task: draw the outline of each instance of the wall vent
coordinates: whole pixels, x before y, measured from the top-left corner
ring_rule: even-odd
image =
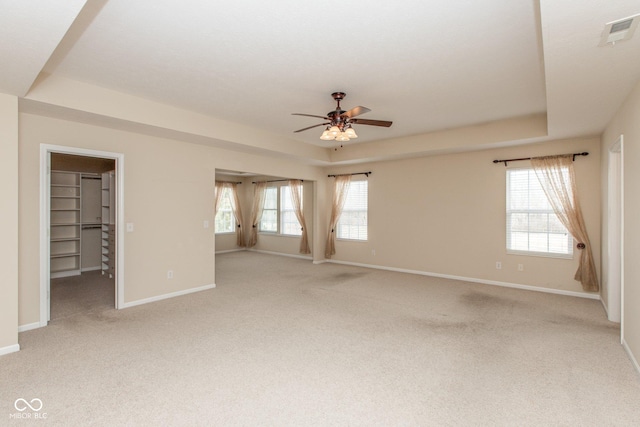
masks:
[[[634,32],[640,21],[640,13],[632,16],[607,23],[604,28],[599,46],[613,45],[618,42],[630,39]]]

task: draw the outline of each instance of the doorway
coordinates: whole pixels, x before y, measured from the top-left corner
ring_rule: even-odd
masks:
[[[46,326],[52,318],[52,302],[55,303],[57,319],[94,305],[118,308],[123,305],[124,296],[123,269],[123,245],[121,227],[123,208],[123,174],[124,158],[123,154],[41,144],[40,199],[40,326]]]
[[[623,136],[621,135],[608,151],[608,198],[607,202],[608,216],[608,264],[606,292],[608,320],[615,322],[621,322],[623,317],[623,289],[624,285],[623,270],[623,193]],[[621,333],[623,333],[623,327],[621,323]]]

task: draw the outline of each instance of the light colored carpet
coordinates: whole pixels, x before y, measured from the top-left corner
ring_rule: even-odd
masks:
[[[54,279],[51,280],[51,303],[50,318],[52,322],[66,317],[85,312],[94,311],[104,311],[115,307],[115,281],[106,275],[102,275],[101,271],[97,270],[82,273],[81,275]]]
[[[22,351],[0,358],[0,424],[5,423],[17,398],[40,398],[48,416],[47,425],[199,425],[234,426],[385,425],[572,426],[637,425],[640,418],[640,379],[620,345],[618,325],[607,322],[600,303],[596,301],[331,264],[313,265],[308,261],[249,252],[217,255],[217,289],[123,310],[86,311],[54,321],[48,327],[19,334]]]

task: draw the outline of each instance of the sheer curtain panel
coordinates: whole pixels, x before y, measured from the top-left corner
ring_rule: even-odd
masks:
[[[303,183],[299,180],[290,180],[288,182],[291,194],[291,198],[295,213],[302,230],[300,249],[300,253],[305,254],[311,253],[308,241],[308,235],[303,209],[302,197],[303,195]]]
[[[249,240],[248,246],[251,247],[255,246],[257,244],[259,223],[261,219],[265,200],[266,182],[256,182],[254,189],[254,197],[252,207],[251,219],[252,227]]]
[[[215,184],[215,196],[214,213],[214,217],[216,216],[219,208],[223,193],[223,188],[224,183],[216,181]]]
[[[326,243],[325,252],[325,257],[328,258],[335,254],[335,229],[343,209],[350,182],[351,182],[351,175],[340,175],[335,177],[334,190],[332,201],[332,207],[329,227],[329,231]]]
[[[244,219],[242,213],[241,206],[239,200],[236,183],[224,183],[225,187],[231,188],[231,208],[237,224],[236,231],[236,245],[240,247],[246,247],[244,232]]]
[[[578,199],[573,166],[573,155],[551,156],[532,158],[531,162],[536,174],[553,209],[560,221],[578,242],[577,248],[581,250],[579,266],[574,278],[581,283],[584,290],[595,292],[599,290],[599,285],[591,246],[582,214]]]

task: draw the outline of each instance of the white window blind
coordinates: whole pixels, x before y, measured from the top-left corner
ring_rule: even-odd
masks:
[[[302,230],[299,222],[297,218],[291,197],[291,191],[289,186],[280,186],[280,234],[298,236],[302,235]]]
[[[228,233],[235,233],[235,220],[232,212],[231,203],[231,189],[227,187],[222,189],[222,196],[219,203],[218,211],[215,218],[215,234]]]
[[[338,222],[336,232],[337,239],[361,240],[365,242],[368,238],[368,180],[350,181],[343,210]]]
[[[259,230],[265,232],[277,232],[278,222],[277,216],[278,200],[278,188],[274,186],[275,187],[267,187],[265,191],[265,199],[263,212],[260,224]]]
[[[508,169],[507,177],[507,252],[512,253],[572,258],[573,250],[573,239],[565,227],[561,224],[549,203],[545,194],[533,169]]]

